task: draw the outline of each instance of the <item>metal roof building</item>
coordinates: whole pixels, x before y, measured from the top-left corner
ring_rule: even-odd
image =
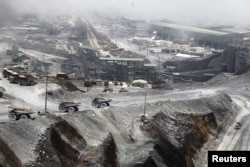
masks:
[[[154,22],[150,24],[154,25],[168,28],[169,28],[181,30],[186,31],[197,33],[211,35],[218,36],[227,35],[228,33],[222,31],[218,31],[212,30],[201,28],[194,27],[181,25],[169,23],[159,22]]]
[[[80,48],[83,49],[84,49],[96,52],[98,51],[98,48],[97,48],[90,46],[85,45],[81,45]]]
[[[243,34],[236,31],[230,31],[214,30],[196,27],[181,25],[171,23],[161,22],[152,22],[151,25],[151,31],[157,31],[157,33],[161,38],[165,39],[169,39],[175,41],[183,41],[188,42],[191,38],[195,40],[194,41],[200,45],[208,46],[216,48],[224,48],[229,44],[239,45],[242,46],[243,44]]]
[[[223,28],[219,30],[222,31],[229,33],[237,33],[246,35],[250,35],[250,30],[239,28]]]
[[[100,78],[109,80],[126,81],[130,81],[136,79],[142,79],[151,80],[154,75],[152,75],[156,70],[157,66],[154,64],[149,64],[145,63],[144,59],[140,58],[124,58],[114,57],[108,58],[104,57],[100,57],[99,59],[100,61],[99,72],[97,72]]]
[[[99,59],[102,61],[121,61],[136,62],[143,62],[144,60],[145,59],[139,58],[126,58],[112,57],[113,58],[100,57]]]

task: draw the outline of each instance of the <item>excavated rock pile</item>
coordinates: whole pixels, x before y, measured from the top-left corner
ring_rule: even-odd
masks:
[[[145,127],[140,120],[140,116],[143,112],[144,108],[144,104],[136,104],[119,107],[111,107],[101,111],[110,123],[96,115],[94,111],[88,110],[71,114],[66,114],[59,116],[51,115],[51,114],[39,117],[33,120],[25,120],[13,122],[0,123],[0,130],[1,134],[0,143],[0,165],[13,167],[24,166],[28,167],[35,166],[60,166],[65,167],[72,166],[144,166],[192,166],[200,162],[204,162],[204,156],[197,155],[204,144],[216,138],[236,115],[236,109],[229,96],[223,93],[214,95],[195,99],[185,100],[162,101],[147,103],[145,107],[149,122]]]
[[[110,166],[114,167],[117,166],[116,147],[113,137],[107,129],[103,121],[98,118],[91,110],[77,113],[65,115],[61,117],[50,115],[40,117],[34,120],[26,120],[14,122],[2,123],[0,125],[1,138],[0,139],[0,166],[17,167],[29,167],[33,166],[40,167],[44,166],[48,167],[63,166],[61,167],[78,166]]]
[[[103,113],[114,123],[121,133],[121,134],[128,143],[127,149],[119,150],[120,162],[123,166],[139,163],[140,164],[144,164],[148,162],[157,164],[155,166],[194,166],[195,161],[204,161],[200,159],[196,159],[196,156],[203,145],[210,140],[215,138],[234,117],[236,114],[236,109],[229,96],[225,94],[218,94],[213,96],[204,98],[180,101],[164,101],[146,104],[146,113],[148,116],[150,122],[150,126],[146,128],[143,128],[139,118],[142,113],[143,115],[144,105],[133,105],[117,108],[111,107]],[[129,158],[131,153],[132,152],[136,152],[133,156],[133,158]]]

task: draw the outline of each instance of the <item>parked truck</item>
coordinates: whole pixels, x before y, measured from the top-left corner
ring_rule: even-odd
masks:
[[[17,84],[24,86],[32,86],[36,84],[36,79],[38,78],[36,78],[30,74],[26,72],[20,71],[19,69],[11,68],[4,68],[2,74],[3,72],[3,77],[8,79],[10,83]]]

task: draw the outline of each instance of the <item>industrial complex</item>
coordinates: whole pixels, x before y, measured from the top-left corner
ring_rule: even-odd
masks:
[[[183,24],[168,20],[160,20],[154,19],[146,20],[120,15],[107,15],[90,12],[85,15],[76,15],[75,11],[69,14],[59,14],[55,17],[43,17],[32,14],[11,15],[7,23],[0,21],[0,39],[0,167],[145,167],[207,167],[208,151],[235,151],[250,150],[250,115],[249,111],[250,99],[250,71],[250,29],[231,26],[217,26],[211,25],[203,26]],[[135,4],[130,4],[131,8],[136,9]]]
[[[220,49],[227,47],[229,43],[230,44],[235,46],[244,47],[244,37],[246,37],[250,35],[250,34],[249,30],[238,29],[232,28],[209,28],[211,29],[197,27],[185,26],[171,23],[159,22],[153,22],[152,24],[151,22],[152,28],[152,29],[158,31],[159,36],[160,36],[165,39],[176,40],[182,42],[190,42],[190,44],[194,42],[199,45],[212,47],[213,48],[222,48]]]

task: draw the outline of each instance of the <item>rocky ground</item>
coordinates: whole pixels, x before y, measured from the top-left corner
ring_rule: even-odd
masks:
[[[88,92],[82,80],[65,81],[49,78],[48,91],[47,112],[45,112],[45,92],[46,86],[44,78],[39,80],[38,84],[31,86],[20,86],[16,84],[12,84],[0,74],[0,87],[4,88],[3,96],[0,100],[0,166],[17,167],[46,166],[51,167],[60,166],[65,167],[96,166],[113,167],[144,166],[157,167],[172,166],[189,167],[198,166],[202,167],[207,166],[207,150],[250,150],[248,140],[250,135],[249,126],[249,90],[250,72],[239,76],[235,76],[231,74],[220,74],[213,79],[205,83],[193,83],[173,85],[173,90],[154,90],[150,88],[126,87],[129,92],[123,93],[117,93],[122,86],[109,85],[114,89],[113,93],[102,93],[104,86],[92,86]],[[32,119],[14,121],[10,121],[8,117],[8,110],[10,106],[29,109],[33,109]],[[58,107],[59,103],[65,101],[80,102],[79,111],[72,113],[60,113]],[[110,106],[103,108],[96,108],[92,106],[92,100],[96,97],[112,99]],[[58,63],[68,57],[59,58],[54,55],[47,54],[47,60],[52,71],[59,67]],[[0,46],[0,67],[12,59],[4,54],[9,45],[3,42]],[[236,122],[242,122],[242,128],[238,130],[233,129]],[[141,116],[145,112],[148,121],[141,122]],[[27,50],[34,57],[38,52]],[[39,55],[44,54],[40,50]]]
[[[114,88],[114,93],[102,93],[102,86],[93,87],[89,92],[77,91],[69,91],[56,84],[49,84],[49,98],[48,105],[49,113],[42,116],[34,114],[31,120],[9,121],[7,115],[8,106],[19,105],[38,111],[42,111],[44,104],[44,84],[38,84],[32,87],[21,87],[7,82],[3,77],[0,81],[0,85],[6,89],[4,96],[0,99],[1,105],[1,122],[0,127],[1,135],[1,160],[1,164],[7,164],[11,166],[78,166],[109,166],[130,166],[150,164],[154,166],[206,166],[206,150],[216,149],[225,140],[223,136],[229,131],[236,132],[231,126],[234,121],[239,121],[243,111],[245,116],[249,114],[240,103],[248,103],[248,94],[249,88],[247,84],[249,73],[242,76],[226,76],[209,81],[209,87],[205,85],[195,88],[191,85],[179,89],[160,91],[156,90],[128,87],[129,93],[117,93],[120,86]],[[60,101],[77,101],[81,103],[80,111],[75,113],[60,113],[57,108]],[[91,107],[91,99],[97,96],[113,99],[111,106],[103,109]],[[143,127],[139,116],[143,114],[144,108],[149,120],[149,126]],[[144,107],[145,95],[146,90],[146,104]]]

